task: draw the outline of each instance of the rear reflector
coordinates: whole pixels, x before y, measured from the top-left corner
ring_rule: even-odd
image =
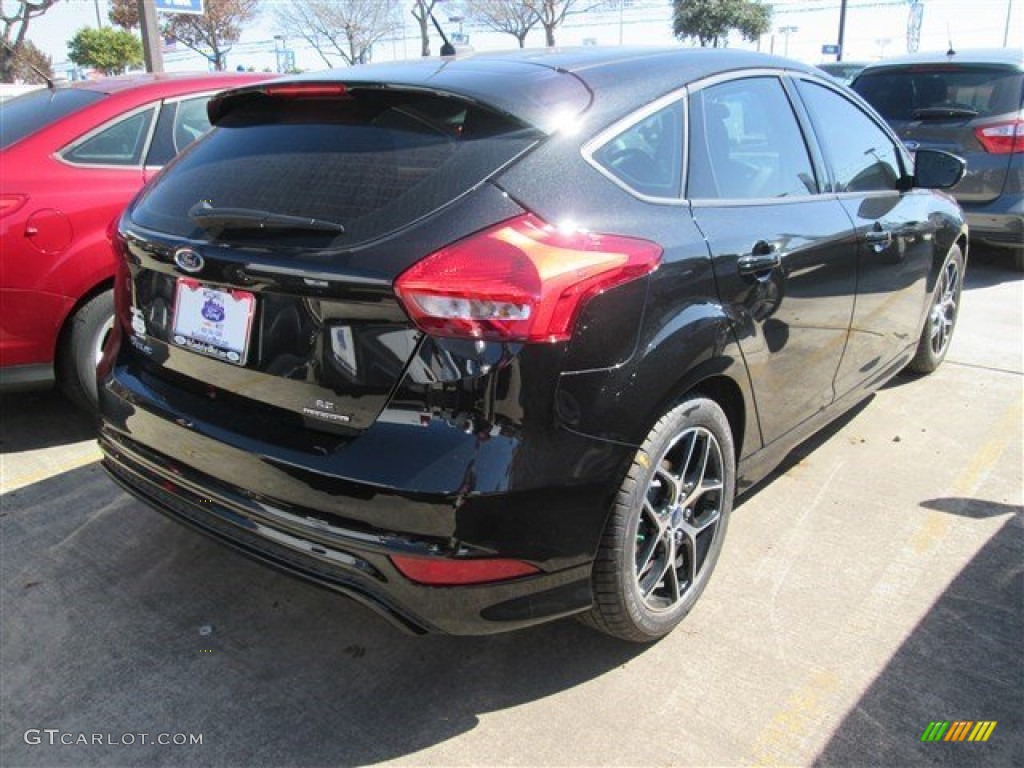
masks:
[[[391,555],[390,559],[399,571],[407,578],[417,583],[434,586],[448,586],[478,584],[506,580],[534,574],[540,572],[538,568],[522,561],[507,559],[470,559],[462,560]]]
[[[1024,152],[1024,118],[1011,121],[998,123],[975,128],[976,137],[986,151],[993,154],[1007,154],[1019,152]]]
[[[484,230],[436,252],[409,268],[395,281],[395,291],[413,322],[422,330],[434,336],[506,341],[553,342],[569,340],[581,308],[594,296],[656,270],[663,250],[655,243],[641,239],[555,228],[528,213]]]
[[[18,194],[4,194],[0,196],[0,217],[16,212],[27,202],[28,198],[26,195]]]

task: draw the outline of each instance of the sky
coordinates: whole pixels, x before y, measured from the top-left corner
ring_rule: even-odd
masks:
[[[951,38],[956,48],[1001,47],[1005,38],[1011,47],[1024,47],[1024,0],[921,0],[923,7],[919,50],[946,50]],[[622,10],[594,11],[569,17],[556,36],[559,45],[602,44],[671,44],[671,0],[629,0]],[[735,48],[758,48],[814,64],[835,59],[821,53],[822,45],[837,42],[840,0],[774,0],[773,31],[754,44],[732,38],[729,45]],[[844,59],[866,61],[906,53],[910,0],[848,0]],[[67,60],[67,43],[81,26],[95,26],[98,6],[102,23],[107,26],[108,0],[61,0],[53,8],[30,23],[28,38],[53,59],[55,73],[61,77],[72,65]],[[264,0],[260,16],[249,26],[228,57],[229,67],[276,68],[275,36],[284,32],[275,22],[274,8],[286,0]],[[418,28],[409,13],[404,13],[404,29],[375,46],[374,62],[417,56],[419,49]],[[507,49],[516,45],[514,39],[465,22],[462,26],[472,48],[478,51]],[[206,59],[180,47],[164,54],[167,71],[206,70]],[[323,69],[327,66],[309,45],[294,37],[285,43],[294,53],[297,66],[308,70]],[[459,14],[456,0],[446,0],[434,14],[448,32],[458,32],[459,24],[448,19]],[[527,47],[543,46],[543,31],[535,28],[527,39]],[[435,50],[441,44],[435,33],[431,44]],[[6,9],[11,0],[2,0]]]

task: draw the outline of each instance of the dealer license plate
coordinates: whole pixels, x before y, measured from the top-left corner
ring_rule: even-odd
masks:
[[[177,284],[174,319],[171,337],[173,343],[199,353],[238,365],[245,365],[255,307],[255,295],[249,292],[237,290],[224,290],[207,286],[195,280],[180,278]]]

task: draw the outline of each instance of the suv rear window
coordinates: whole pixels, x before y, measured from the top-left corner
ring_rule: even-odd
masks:
[[[455,98],[412,92],[354,89],[337,99],[270,97],[257,93],[234,96],[213,130],[170,165],[159,183],[147,192],[132,211],[132,220],[141,226],[178,236],[201,237],[205,234],[188,215],[198,204],[218,209],[241,209],[323,220],[344,226],[345,233],[330,245],[349,246],[379,237],[429,214],[474,187],[540,139],[543,134],[510,117]],[[294,234],[240,230],[215,233],[222,240],[242,241],[281,236],[281,244],[326,245],[323,234],[296,238]]]
[[[923,65],[865,73],[855,80],[853,88],[887,120],[917,120],[915,112],[932,108],[955,108],[973,110],[980,118],[1021,110],[1024,76],[1019,72],[993,67],[943,64],[939,65]]]
[[[103,93],[89,90],[70,88],[53,89],[45,88],[27,93],[3,103],[0,107],[0,149],[4,149],[46,126],[105,97]]]

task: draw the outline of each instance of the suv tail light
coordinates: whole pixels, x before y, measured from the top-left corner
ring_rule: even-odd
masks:
[[[481,231],[436,252],[406,270],[395,282],[395,291],[414,323],[423,331],[435,336],[521,342],[553,342],[569,340],[580,309],[595,295],[655,271],[660,261],[663,249],[654,242],[626,237],[558,229],[528,213]]]
[[[1024,119],[1019,118],[1011,121],[997,123],[975,128],[976,137],[986,151],[995,154],[1006,154],[1024,152]]]

